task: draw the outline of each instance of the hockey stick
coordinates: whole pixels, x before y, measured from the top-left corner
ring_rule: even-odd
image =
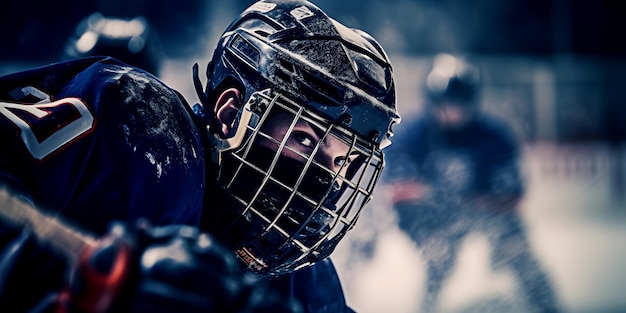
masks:
[[[92,267],[94,256],[105,247],[113,246],[115,241],[122,238],[111,232],[106,237],[98,238],[82,230],[59,217],[55,217],[46,214],[30,203],[4,188],[0,188],[0,219],[17,226],[27,228],[42,242],[48,244],[65,255],[71,263],[74,271],[74,275],[80,275],[82,289],[77,293],[74,289],[72,293],[68,290],[61,292],[58,302],[57,312],[63,312],[69,302],[87,312],[107,312],[127,277],[130,266],[131,253],[129,245],[123,244],[115,245],[118,253],[107,271],[97,270]]]
[[[0,218],[17,226],[29,228],[36,237],[41,241],[51,245],[56,249],[60,251],[66,256],[75,264],[77,263],[80,253],[88,247],[95,247],[97,241],[95,237],[83,231],[78,230],[78,226],[72,225],[58,217],[54,217],[45,214],[29,202],[13,194],[3,187],[0,191]]]

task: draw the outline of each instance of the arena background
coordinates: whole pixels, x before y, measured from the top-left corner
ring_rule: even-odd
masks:
[[[622,39],[626,24],[626,14],[617,1],[519,0],[504,1],[422,0],[318,0],[317,4],[338,20],[371,33],[384,45],[394,65],[399,107],[406,122],[422,111],[423,96],[419,88],[436,53],[456,53],[468,56],[484,71],[483,107],[492,114],[502,117],[512,126],[523,145],[522,165],[529,189],[521,207],[533,250],[550,274],[564,313],[626,312],[626,266],[626,144],[626,77],[626,41]],[[190,103],[197,102],[191,78],[192,63],[206,64],[219,35],[236,14],[252,1],[76,1],[9,0],[0,3],[0,75],[65,59],[68,40],[76,35],[76,26],[92,13],[128,18],[142,16],[150,25],[158,51],[159,76],[186,96]],[[415,312],[419,307],[424,281],[424,265],[419,253],[395,225],[384,194],[378,194],[355,228],[332,256],[338,266],[349,303],[357,312]],[[488,244],[485,237],[476,234],[465,239],[455,271],[443,291],[442,312],[526,312],[510,272],[490,270]],[[371,251],[363,251],[366,246],[376,247]]]

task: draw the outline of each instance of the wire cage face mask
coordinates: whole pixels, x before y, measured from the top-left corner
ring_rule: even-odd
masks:
[[[372,193],[383,167],[383,156],[377,145],[359,137],[345,128],[327,123],[323,118],[281,95],[270,96],[266,92],[254,94],[246,105],[238,128],[246,130],[240,145],[222,153],[222,163],[219,183],[235,200],[237,208],[227,209],[229,224],[225,226],[237,255],[249,269],[262,275],[277,276],[311,264],[329,255],[347,231],[353,227],[362,209],[372,197]]]

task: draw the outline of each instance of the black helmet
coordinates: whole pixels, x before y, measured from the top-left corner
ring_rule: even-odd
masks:
[[[391,127],[400,120],[395,103],[395,89],[390,62],[380,45],[370,36],[362,31],[348,28],[329,17],[317,7],[306,1],[284,1],[268,0],[255,3],[243,12],[224,32],[207,69],[208,82],[204,93],[198,92],[205,106],[210,105],[221,91],[234,85],[244,90],[244,106],[239,113],[234,137],[223,139],[214,128],[214,121],[209,121],[209,137],[212,142],[213,158],[220,169],[218,185],[239,209],[217,211],[206,207],[210,231],[224,234],[223,239],[235,249],[238,257],[252,270],[263,275],[276,276],[313,263],[329,255],[346,232],[352,228],[363,206],[371,199],[372,191],[384,165],[381,149],[390,143]],[[322,143],[338,140],[347,146],[345,160],[352,160],[341,165],[341,170],[334,171],[316,161],[316,154],[323,149]],[[311,147],[310,153],[302,153],[289,147],[288,139],[295,135],[294,128],[301,121],[313,126],[320,137],[318,144]],[[267,123],[279,114],[288,120],[291,127],[281,138],[275,138],[266,130]],[[196,75],[196,89],[202,88]]]
[[[427,97],[434,103],[438,103],[443,100],[449,100],[459,104],[473,104],[478,94],[480,82],[480,75],[477,67],[458,57],[453,56],[449,54],[440,54],[435,57],[432,69],[427,76],[425,87]]]

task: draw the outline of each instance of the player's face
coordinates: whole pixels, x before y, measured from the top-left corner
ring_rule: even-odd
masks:
[[[286,149],[282,149],[282,155],[303,162],[307,162],[303,156],[312,155],[316,146],[319,144],[319,148],[315,153],[314,160],[331,171],[344,176],[350,162],[356,158],[357,154],[348,155],[349,149],[348,145],[334,136],[330,135],[322,139],[323,135],[322,131],[311,124],[303,120],[297,120],[295,123],[291,132],[285,143]],[[293,121],[292,115],[288,113],[282,112],[275,115],[269,123],[265,132],[268,135],[278,141],[282,141],[289,130]],[[259,144],[274,151],[278,146],[267,140],[261,140]]]
[[[223,154],[219,183],[224,189],[228,198],[215,228],[223,234],[222,238],[233,248],[246,267],[251,268],[254,272],[272,275],[286,271],[289,266],[302,265],[337,243],[354,223],[363,207],[369,200],[382,167],[382,156],[380,152],[348,129],[330,123],[324,118],[281,96],[270,98],[258,93],[258,102],[252,102],[266,111],[246,123],[247,136],[240,146]]]

